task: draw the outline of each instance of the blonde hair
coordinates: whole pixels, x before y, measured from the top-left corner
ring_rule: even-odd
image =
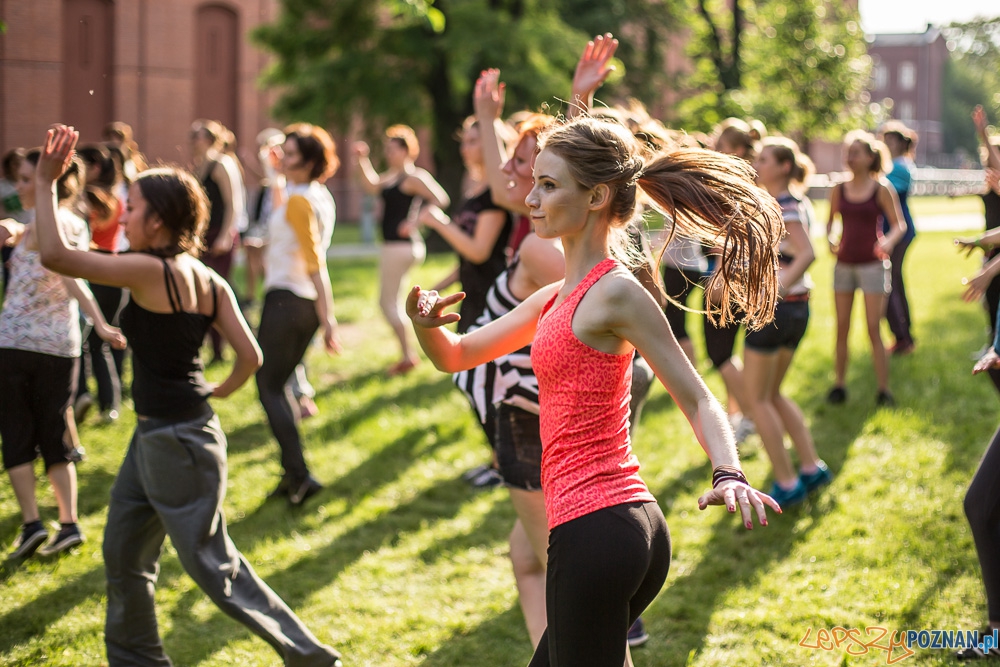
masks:
[[[640,194],[645,194],[657,210],[673,219],[673,232],[723,248],[719,268],[705,289],[721,291],[720,305],[710,307],[708,315],[713,322],[724,324],[733,321],[742,309],[748,328],[760,328],[772,320],[777,297],[777,248],[784,231],[780,209],[774,199],[755,185],[753,171],[745,160],[699,148],[672,148],[644,157],[645,150],[627,129],[616,123],[583,116],[550,128],[539,137],[539,150],[549,150],[565,160],[571,176],[586,189],[602,184],[610,188],[609,218],[611,251],[616,258],[628,260],[626,228],[638,212]]]
[[[420,152],[419,142],[413,129],[406,125],[398,124],[393,125],[386,129],[385,134],[386,139],[390,141],[395,141],[404,147],[407,152],[408,157],[412,160],[416,160]]]

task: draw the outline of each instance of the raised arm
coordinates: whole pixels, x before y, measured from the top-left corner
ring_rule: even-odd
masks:
[[[508,194],[507,185],[510,179],[501,170],[509,158],[498,127],[503,125],[500,117],[504,107],[505,84],[499,81],[499,70],[491,69],[483,72],[475,84],[473,100],[476,117],[480,130],[485,169],[493,201],[498,205],[510,211],[520,214],[528,214],[528,208],[524,201],[514,201]]]
[[[358,171],[363,189],[370,195],[376,195],[381,191],[380,177],[370,161],[370,149],[367,143],[360,141],[356,141],[351,148],[356,160],[359,169]]]
[[[418,168],[401,183],[401,190],[406,194],[414,196],[422,200],[425,205],[436,206],[443,209],[450,205],[450,199],[442,186],[426,170]]]
[[[610,32],[603,35],[598,35],[587,44],[576,67],[572,85],[572,94],[566,115],[568,119],[589,112],[592,107],[595,92],[615,69],[610,63],[618,46],[618,42]]]
[[[507,212],[499,209],[483,210],[477,217],[476,225],[472,237],[456,224],[438,207],[433,206],[421,210],[418,221],[436,231],[462,257],[474,264],[482,264],[489,259],[507,220]]]
[[[483,327],[461,336],[442,327],[459,319],[458,313],[444,313],[444,309],[460,302],[466,295],[462,292],[439,298],[436,292],[424,292],[416,285],[410,292],[406,301],[406,311],[412,322],[419,343],[437,369],[446,372],[455,372],[472,368],[522,348],[533,340],[539,315],[546,302],[559,289],[560,282],[537,291],[511,311]]]
[[[986,166],[995,169],[1000,169],[1000,149],[991,142],[987,132],[987,119],[985,111],[981,105],[977,105],[973,110],[972,117],[976,130],[980,142],[986,150],[988,155]]]
[[[86,252],[75,249],[68,243],[57,220],[57,201],[55,189],[56,181],[68,165],[79,135],[71,128],[62,125],[58,125],[48,131],[44,147],[36,171],[36,215],[35,228],[42,264],[48,269],[68,276],[79,277],[94,283],[140,290],[146,285],[157,284],[162,278],[162,268],[157,258],[139,253],[120,255]]]

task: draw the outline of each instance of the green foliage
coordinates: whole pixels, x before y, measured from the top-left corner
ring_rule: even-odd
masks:
[[[706,7],[707,17],[697,25],[688,53],[697,61],[687,85],[696,92],[682,103],[679,110],[680,125],[687,128],[707,130],[727,116],[759,118],[770,128],[804,141],[815,138],[839,138],[843,132],[869,123],[867,87],[870,65],[856,10],[843,3],[833,3],[819,0],[743,2],[738,4],[745,11],[745,23],[734,22],[729,32],[721,30],[733,13],[727,4],[719,2]],[[717,62],[702,54],[712,51],[713,33],[723,33],[720,40],[729,57],[725,65],[740,68],[739,87],[727,87]]]
[[[978,143],[973,125],[969,118],[972,108],[979,103],[983,105],[991,122],[996,123],[1000,115],[1000,16],[990,19],[983,18],[964,23],[954,23],[943,30],[951,56],[948,62],[942,89],[942,121],[944,136],[944,151],[962,150],[976,156]]]

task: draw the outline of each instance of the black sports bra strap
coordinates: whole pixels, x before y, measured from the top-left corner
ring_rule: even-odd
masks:
[[[174,277],[165,258],[161,257],[161,261],[163,262],[165,278],[165,286],[169,301],[173,312],[176,313],[182,311],[182,303],[179,290]]]
[[[216,319],[217,313],[217,303],[218,299],[217,292],[217,288],[213,278],[209,277],[209,283],[212,294],[212,298],[213,306],[211,317],[213,321]]]

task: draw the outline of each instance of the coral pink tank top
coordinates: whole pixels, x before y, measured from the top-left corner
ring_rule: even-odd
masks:
[[[531,359],[539,384],[540,428],[542,444],[541,477],[549,529],[591,512],[620,504],[655,500],[638,473],[640,464],[631,450],[629,428],[632,353],[617,355],[595,350],[578,339],[572,331],[573,316],[580,301],[592,285],[617,265],[613,259],[605,259],[597,265],[560,305],[550,312],[556,296],[543,309],[532,346]]]

